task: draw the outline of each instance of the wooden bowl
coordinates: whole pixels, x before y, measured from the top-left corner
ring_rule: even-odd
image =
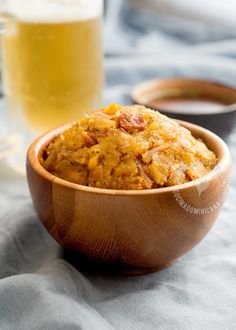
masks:
[[[157,110],[171,118],[187,121],[204,127],[219,135],[226,141],[236,125],[236,89],[213,81],[182,78],[167,78],[165,79],[158,79],[144,82],[136,86],[133,90],[131,96],[134,102],[143,105],[152,109]]]
[[[141,274],[156,271],[171,264],[178,258],[186,253],[202,240],[214,223],[221,208],[228,188],[231,168],[231,159],[229,151],[226,145],[221,139],[211,132],[198,126],[184,122],[179,123],[189,129],[195,137],[203,139],[210,149],[215,152],[219,160],[217,168],[202,178],[179,186],[139,191],[128,191],[101,189],[88,187],[71,183],[56,177],[51,174],[42,167],[39,160],[48,144],[58,135],[71,126],[63,126],[46,133],[37,139],[29,148],[27,158],[27,177],[33,203],[40,219],[51,235],[66,249],[73,251],[95,263],[108,266],[116,273],[125,274]]]

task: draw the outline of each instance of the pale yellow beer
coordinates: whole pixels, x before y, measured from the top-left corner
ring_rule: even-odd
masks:
[[[86,18],[55,20],[32,21],[21,19],[16,20],[10,32],[4,34],[2,43],[3,49],[3,60],[4,86],[10,107],[13,112],[20,114],[21,119],[32,130],[41,131],[68,122],[79,119],[82,114],[90,112],[100,106],[102,101],[103,76],[102,53],[102,39],[101,32],[102,28],[101,13],[95,16]]]

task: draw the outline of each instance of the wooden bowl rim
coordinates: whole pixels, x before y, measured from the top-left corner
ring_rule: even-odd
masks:
[[[153,79],[144,81],[138,84],[132,89],[131,93],[131,97],[134,102],[149,107],[149,103],[142,102],[142,97],[139,95],[144,93],[143,92],[148,90],[148,89],[152,88],[156,85],[164,84],[169,82],[176,83],[176,87],[179,87],[179,84],[184,83],[194,84],[197,86],[196,87],[200,85],[210,85],[216,88],[225,89],[225,91],[229,91],[234,93],[236,99],[236,89],[232,86],[227,85],[217,81],[212,80],[191,78],[183,77],[166,77],[168,78]],[[235,112],[236,110],[236,106],[234,109],[229,107],[228,105],[222,106],[225,108],[224,112],[221,112],[220,115],[223,115],[228,113]],[[219,115],[219,114],[220,113],[216,113],[212,112],[214,113],[201,113],[200,116],[212,116]],[[189,112],[188,115],[193,116],[200,115],[193,113]],[[168,111],[164,112],[168,113]],[[186,113],[183,114],[186,115]]]
[[[174,186],[143,190],[126,190],[104,189],[84,186],[64,180],[55,176],[49,172],[40,164],[39,157],[39,153],[57,136],[67,129],[74,125],[77,122],[74,122],[69,124],[63,125],[53,129],[39,136],[30,146],[28,150],[26,163],[27,167],[31,167],[36,173],[48,181],[59,185],[88,193],[108,195],[132,196],[149,195],[172,192],[190,188],[211,180],[218,176],[218,172],[213,170],[206,175],[200,178],[190,182]],[[231,156],[228,147],[222,139],[212,132],[200,126],[187,122],[179,120],[175,120],[181,125],[191,131],[196,131],[211,138],[218,147],[219,152],[221,156],[218,160],[217,166],[222,170],[231,165]]]

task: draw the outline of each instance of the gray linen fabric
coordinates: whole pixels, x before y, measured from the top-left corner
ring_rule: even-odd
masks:
[[[15,175],[3,161],[0,165],[0,330],[64,329],[101,330],[113,329],[130,330],[153,329],[184,330],[217,329],[234,330],[236,322],[236,227],[235,219],[236,207],[236,173],[234,168],[230,194],[214,228],[205,239],[192,251],[178,260],[176,264],[169,268],[153,274],[137,277],[115,277],[83,272],[71,262],[58,245],[48,234],[40,223],[31,203],[25,178]],[[124,104],[130,102],[129,94],[132,87],[141,80],[155,77],[180,75],[209,78],[227,83],[231,85],[236,85],[235,41],[219,41],[227,44],[224,53],[217,45],[215,38],[213,43],[206,45],[190,45],[187,38],[178,41],[176,36],[161,30],[161,25],[157,33],[153,26],[143,32],[138,26],[138,20],[131,26],[127,14],[132,8],[125,8],[123,2],[114,0],[108,9],[106,27],[107,56],[106,63],[107,79],[106,102],[116,101]],[[156,55],[151,52],[144,55],[143,40],[152,50],[160,40],[167,51],[157,51]],[[236,145],[236,131],[230,138],[228,143],[235,161]],[[219,49],[220,57],[206,54],[217,54]],[[204,24],[203,28],[207,35],[208,30]],[[229,58],[221,57],[228,54]],[[208,41],[212,32],[209,32]]]

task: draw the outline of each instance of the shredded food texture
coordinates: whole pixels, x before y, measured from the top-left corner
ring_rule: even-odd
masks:
[[[112,104],[86,117],[54,139],[47,148],[41,160],[43,167],[56,176],[65,180],[82,185],[100,188],[124,190],[140,190],[179,185],[199,178],[211,171],[217,162],[215,154],[207,148],[204,142],[192,136],[190,132],[175,121],[157,112],[138,105],[130,106],[121,106]]]

